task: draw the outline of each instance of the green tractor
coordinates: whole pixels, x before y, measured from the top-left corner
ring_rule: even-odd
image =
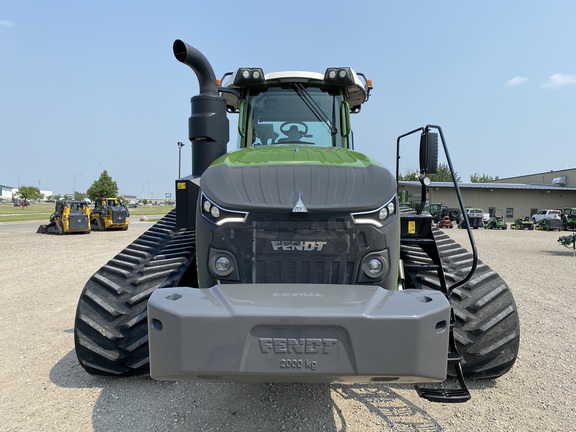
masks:
[[[483,227],[486,229],[497,229],[506,230],[508,226],[503,217],[503,213],[501,209],[496,209],[494,214],[490,219],[486,225]]]
[[[521,218],[516,218],[513,224],[510,225],[511,229],[519,230],[523,230],[525,229],[530,230],[534,230],[534,223],[529,216],[525,216]]]
[[[177,39],[172,47],[176,59],[193,69],[199,81],[199,94],[192,97],[188,136],[192,144],[192,176],[176,180],[176,208],[94,274],[84,287],[77,308],[74,330],[76,354],[81,365],[90,374],[122,377],[149,374],[156,380],[176,380],[330,383],[415,383],[419,395],[433,402],[464,402],[471,398],[464,379],[495,379],[510,371],[516,359],[520,342],[518,313],[511,290],[497,273],[479,261],[470,227],[470,253],[432,225],[431,215],[398,206],[398,182],[400,146],[410,134],[420,136],[420,180],[424,202],[430,174],[437,172],[439,143],[443,144],[462,212],[464,206],[441,128],[430,124],[398,137],[396,174],[355,149],[351,119],[369,99],[372,83],[349,67],[328,68],[325,72],[265,72],[259,68],[241,68],[218,81],[208,60],[196,49]],[[229,114],[238,114],[239,149],[228,153]],[[449,375],[457,377],[455,388],[440,385]]]
[[[562,213],[561,216],[563,226],[563,230],[574,231],[576,231],[576,208],[564,208]]]
[[[535,230],[548,231],[552,231],[556,230],[560,231],[563,229],[564,223],[561,218],[550,218],[546,219],[543,219],[537,222],[535,226]]]

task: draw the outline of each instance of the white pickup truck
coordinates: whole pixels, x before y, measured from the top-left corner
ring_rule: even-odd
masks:
[[[470,222],[472,228],[476,228],[481,227],[488,222],[489,218],[489,213],[483,213],[482,209],[476,208],[466,208],[466,213]],[[458,226],[464,228],[465,226],[464,222],[464,218],[462,217],[459,222]]]

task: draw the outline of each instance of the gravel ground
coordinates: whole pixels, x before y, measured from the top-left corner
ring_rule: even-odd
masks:
[[[511,287],[518,306],[521,323],[521,346],[518,359],[512,371],[500,379],[469,383],[473,400],[464,404],[434,404],[419,398],[410,386],[352,385],[307,385],[180,383],[159,382],[148,379],[107,379],[90,376],[77,363],[73,346],[73,323],[76,304],[85,282],[98,268],[149,227],[149,223],[133,223],[127,232],[95,232],[88,235],[51,236],[0,229],[0,431],[366,431],[572,431],[576,422],[576,352],[574,333],[576,314],[568,301],[576,291],[576,260],[571,251],[558,244],[559,232],[475,230],[480,259],[497,271]],[[446,230],[459,243],[466,246],[467,237],[463,229]]]

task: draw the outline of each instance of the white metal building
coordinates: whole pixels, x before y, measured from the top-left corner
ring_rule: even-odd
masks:
[[[490,183],[458,183],[466,207],[482,208],[486,212],[493,213],[497,209],[501,209],[506,221],[512,222],[516,217],[529,216],[541,210],[550,209],[576,208],[576,168],[559,171],[552,171],[516,177],[500,179]],[[427,203],[441,203],[449,207],[459,207],[453,184],[449,182],[433,182],[427,189]],[[400,201],[420,202],[420,182],[400,182],[399,189]]]

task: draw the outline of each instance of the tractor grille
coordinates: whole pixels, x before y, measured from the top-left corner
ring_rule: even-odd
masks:
[[[262,259],[255,262],[255,282],[260,283],[306,283],[329,284],[336,284],[340,283],[349,284],[353,283],[353,274],[354,266],[352,262],[343,262],[343,260],[302,260],[288,259],[282,260]]]
[[[286,215],[276,220],[253,221],[254,262],[252,272],[254,283],[300,283],[345,284],[353,283],[355,276],[355,247],[352,243],[352,224],[349,216],[318,219],[309,216],[305,221],[300,217],[296,220],[286,220]]]
[[[126,221],[126,212],[123,210],[117,210],[112,212],[112,217],[113,223],[125,223]]]
[[[74,230],[85,229],[88,227],[88,218],[86,214],[79,212],[71,212],[69,216],[69,226],[70,230]]]

